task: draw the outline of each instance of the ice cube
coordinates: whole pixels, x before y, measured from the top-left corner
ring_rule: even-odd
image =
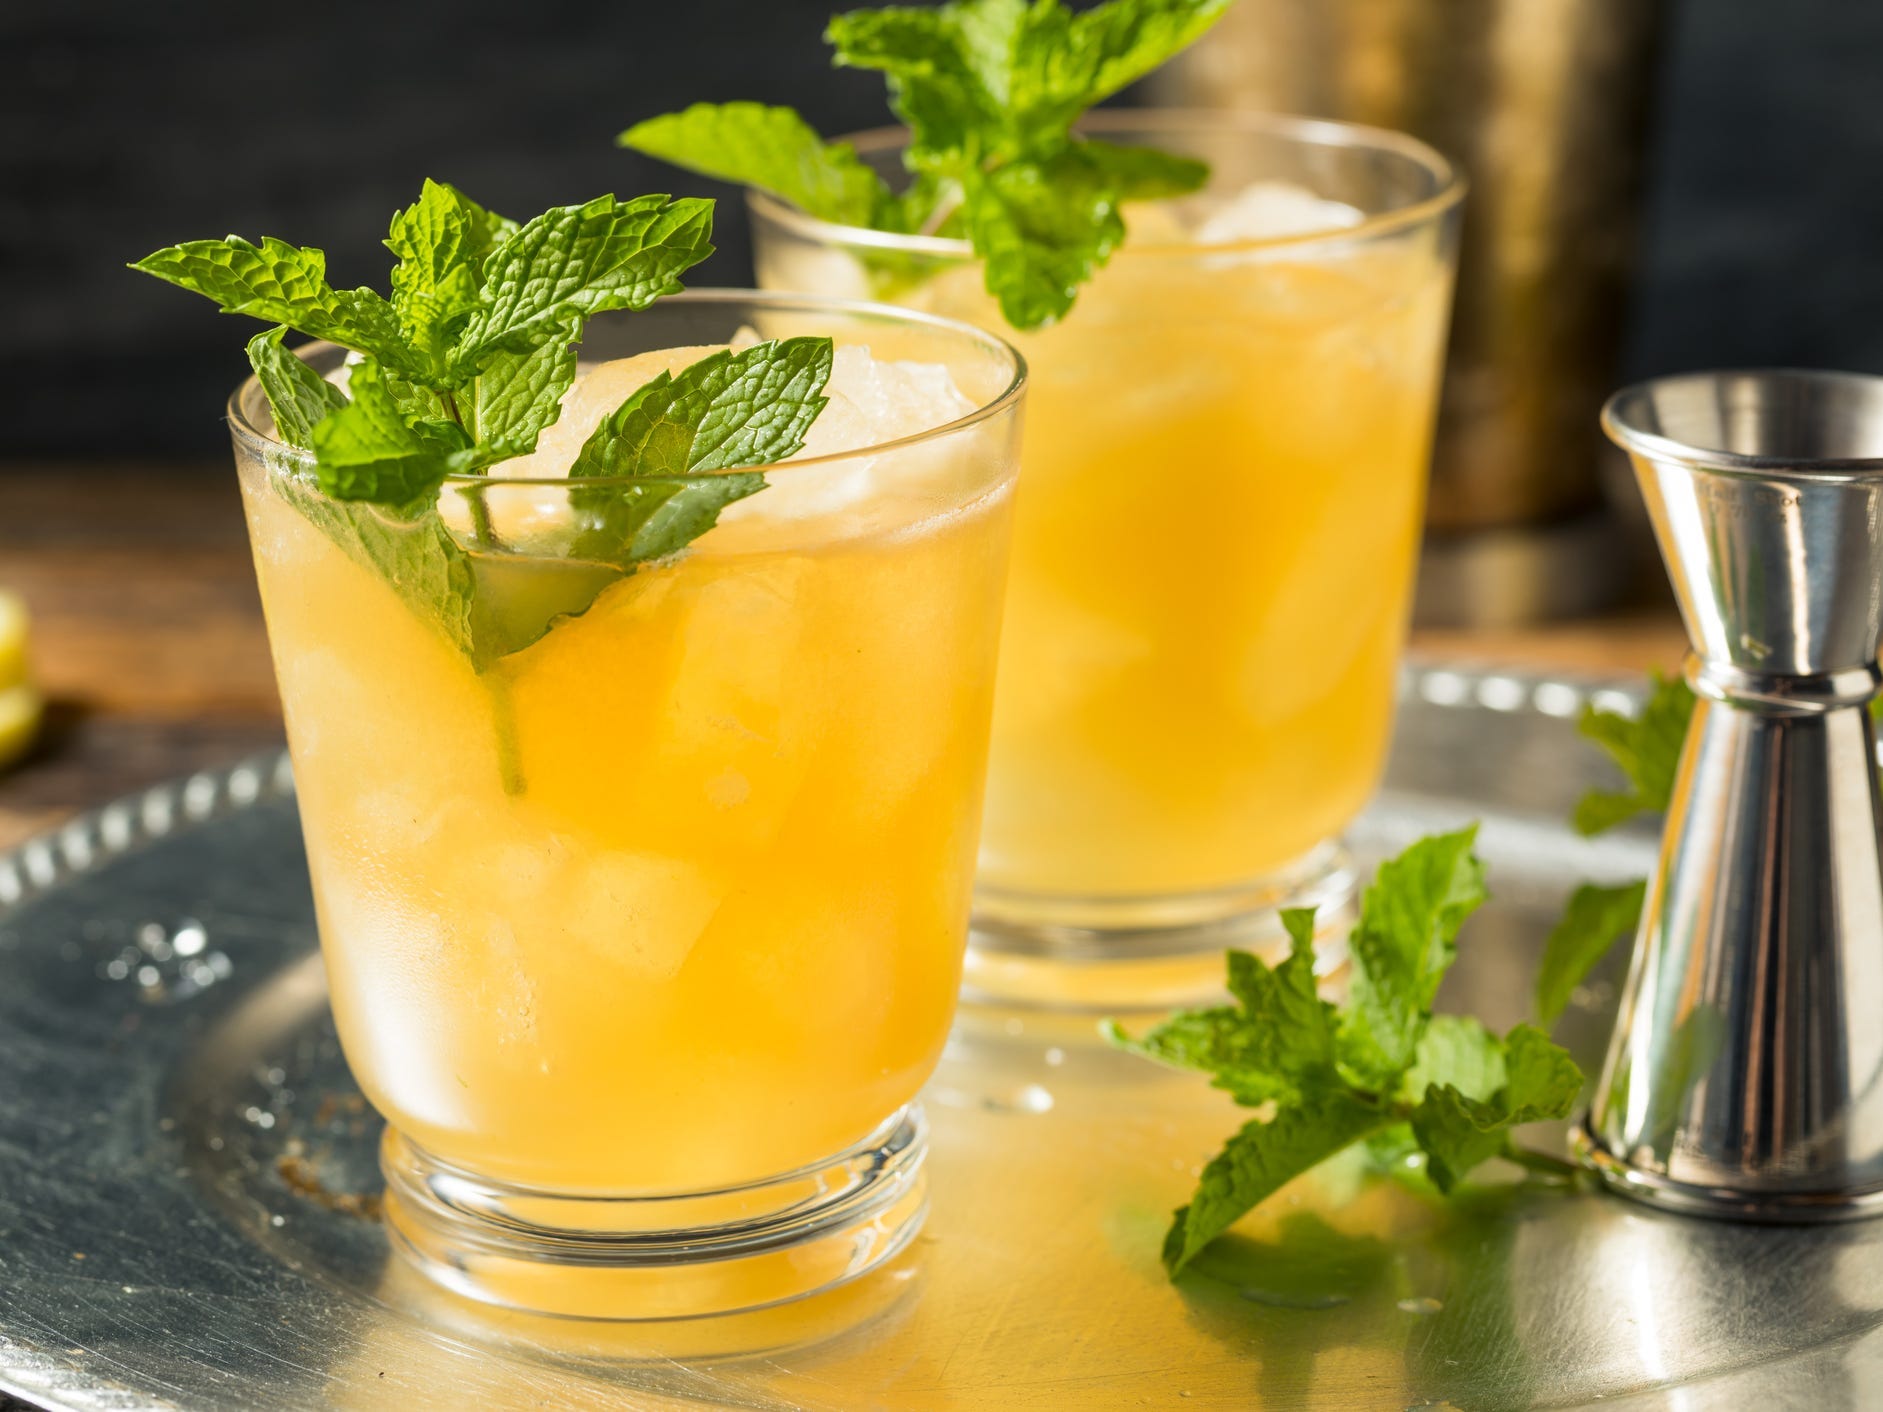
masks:
[[[1361,224],[1364,213],[1349,204],[1322,198],[1306,188],[1287,182],[1264,181],[1253,183],[1214,209],[1196,230],[1195,240],[1208,244],[1273,239],[1335,231]]]
[[[844,453],[911,436],[949,423],[973,411],[973,404],[961,393],[945,365],[876,359],[866,345],[848,345],[837,348],[827,391],[832,401],[813,425],[798,459]]]
[[[964,417],[975,408],[943,364],[876,359],[866,345],[848,345],[837,348],[826,393],[830,401],[809,430],[804,447],[791,461],[837,456],[917,435]],[[775,472],[766,491],[728,507],[720,522],[800,520],[831,516],[879,497],[893,484],[918,482],[935,469],[934,459],[908,451],[890,457],[855,456],[827,465]]]
[[[506,913],[521,916],[545,912],[553,907],[571,851],[567,842],[560,834],[552,833],[522,833],[516,838],[487,847],[473,862],[466,887],[493,886]]]
[[[353,799],[353,824],[361,841],[382,852],[419,852],[432,843],[445,823],[454,801],[440,802],[411,788],[394,785],[387,787],[362,789]]]
[[[610,852],[599,855],[576,869],[561,909],[574,936],[595,953],[647,980],[666,981],[676,975],[731,889],[700,867],[680,859],[653,854]]]

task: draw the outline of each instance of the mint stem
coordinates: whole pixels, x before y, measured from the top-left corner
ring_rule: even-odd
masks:
[[[522,766],[519,732],[510,682],[501,669],[481,674],[492,700],[492,712],[499,771],[505,794],[512,797],[521,796],[527,788]]]
[[[490,549],[498,545],[488,507],[481,488],[468,496],[474,541],[481,547]]]
[[[1505,1159],[1535,1175],[1559,1181],[1573,1181],[1582,1177],[1583,1169],[1571,1161],[1512,1143],[1507,1145],[1504,1155]]]

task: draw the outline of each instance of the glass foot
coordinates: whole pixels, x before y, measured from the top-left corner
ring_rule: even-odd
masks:
[[[926,1215],[926,1124],[918,1105],[910,1104],[859,1144],[827,1161],[777,1177],[723,1190],[640,1196],[571,1195],[496,1182],[439,1160],[388,1127],[381,1150],[387,1222],[395,1249],[429,1278],[461,1295],[493,1305],[561,1316],[621,1320],[689,1319],[766,1308],[836,1287],[886,1262],[911,1241]]]
[[[1325,975],[1345,964],[1345,942],[1357,881],[1352,859],[1340,842],[1333,840],[1278,874],[1233,887],[1177,896],[1048,897],[984,888],[977,892],[965,973],[965,998],[982,1002],[1114,1013],[1125,1010],[1160,1010],[1212,999],[1223,992],[1225,949],[1250,950],[1270,961],[1284,954],[1288,943],[1279,912],[1298,907],[1317,908],[1317,968]]]

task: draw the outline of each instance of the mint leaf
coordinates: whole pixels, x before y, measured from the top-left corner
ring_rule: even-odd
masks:
[[[1259,1041],[1246,1054],[1244,1061],[1303,1086],[1334,1079],[1335,1008],[1318,996],[1311,931],[1292,936],[1290,956],[1272,970],[1252,954],[1238,951],[1228,952],[1228,987],[1241,1006],[1244,1025]]]
[[[971,241],[986,262],[986,288],[999,302],[1004,317],[1017,328],[1037,328],[1056,321],[1070,311],[1078,290],[1107,259],[1125,235],[1115,190],[1076,149],[1068,149],[1043,162],[1010,162],[985,175],[974,171],[964,176],[962,216]]]
[[[1251,1107],[1297,1092],[1296,1086],[1279,1071],[1272,1058],[1274,1046],[1270,1038],[1252,1033],[1242,1010],[1236,1006],[1179,1011],[1141,1037],[1128,1036],[1113,1020],[1104,1025],[1104,1033],[1116,1046],[1168,1067],[1196,1070],[1212,1074],[1212,1085],[1231,1093],[1237,1102]]]
[[[391,276],[392,306],[406,341],[440,371],[457,322],[476,304],[482,289],[481,263],[492,248],[517,233],[516,223],[489,212],[452,187],[427,178],[418,201],[394,216],[385,245],[400,259]]]
[[[353,560],[384,579],[417,617],[435,627],[455,647],[468,654],[476,649],[471,615],[477,580],[468,554],[459,546],[438,515],[435,503],[429,496],[401,506],[386,506],[336,501],[292,471],[277,474],[271,482],[279,493]]]
[[[652,479],[577,489],[571,494],[585,525],[575,539],[574,552],[580,557],[630,565],[663,558],[676,553],[713,526],[725,506],[763,490],[767,484],[761,472],[711,474],[690,480]]]
[[[999,89],[1006,86],[1005,66],[999,61],[1000,31],[1012,28],[1011,14],[1024,8],[1017,0],[970,0],[929,9],[898,7],[855,11],[833,17],[824,33],[837,66],[879,70],[887,77],[891,108],[911,129],[910,165],[919,170],[951,157],[977,157],[1000,149],[1000,135],[1005,125]]]
[[[435,498],[427,497],[403,506],[333,500],[303,475],[284,470],[272,482],[280,494],[349,557],[387,582],[415,616],[435,629],[482,674],[505,657],[534,644],[560,620],[586,611],[603,590],[625,577],[627,571],[612,565],[475,552],[461,544],[441,518]]]
[[[1343,1093],[1329,1095],[1313,1109],[1281,1108],[1271,1119],[1251,1122],[1228,1140],[1222,1151],[1205,1167],[1190,1203],[1176,1211],[1163,1250],[1163,1263],[1174,1278],[1208,1243],[1285,1184],[1359,1140],[1392,1126],[1399,1120],[1392,1112]]]
[[[633,478],[574,488],[570,498],[586,524],[575,545],[578,555],[634,564],[671,554],[713,526],[725,506],[765,488],[762,473],[730,473],[734,468],[775,463],[801,450],[807,431],[828,400],[821,394],[832,370],[834,351],[831,339],[805,337],[761,343],[741,352],[721,351],[682,370],[678,376],[663,373],[636,391],[590,435],[570,470],[571,477]]]
[[[1680,756],[1695,705],[1695,695],[1683,680],[1655,674],[1650,694],[1638,718],[1586,707],[1578,727],[1582,734],[1602,747],[1620,767],[1632,788],[1626,793],[1591,792],[1577,805],[1574,823],[1584,835],[1602,832],[1641,814],[1665,812],[1668,807]]]
[[[313,427],[347,400],[343,393],[302,359],[282,345],[286,327],[279,325],[253,337],[247,346],[246,353],[269,404],[279,439],[301,449],[311,449]]]
[[[619,134],[617,144],[717,179],[750,186],[767,192],[820,219],[850,225],[872,225],[894,202],[886,184],[845,142],[826,143],[793,109],[750,102],[698,103],[682,111],[646,120]]]
[[[1580,1090],[1583,1076],[1568,1054],[1533,1026],[1519,1025],[1504,1039],[1506,1077],[1503,1087],[1487,1102],[1471,1098],[1453,1085],[1432,1088],[1411,1114],[1412,1131],[1428,1157],[1427,1173],[1441,1191],[1450,1191],[1473,1167],[1508,1150],[1510,1130],[1522,1123],[1567,1117]]]
[[[1432,1086],[1453,1087],[1472,1100],[1487,1100],[1506,1084],[1507,1073],[1503,1043],[1475,1017],[1442,1014],[1433,1016],[1420,1039],[1413,1067],[1405,1075],[1401,1091],[1411,1101],[1418,1102]]]
[[[455,375],[464,380],[481,368],[487,356],[499,350],[524,351],[588,315],[607,310],[644,308],[661,295],[679,291],[679,275],[711,253],[712,202],[693,199],[673,201],[658,194],[621,202],[610,194],[578,206],[555,208],[533,219],[492,251],[483,268],[485,294],[470,314],[449,357]]]
[[[1096,169],[1118,202],[1154,200],[1182,196],[1199,190],[1208,182],[1209,168],[1206,162],[1148,148],[1116,145],[1094,140],[1083,140],[1076,145],[1081,157]]]
[[[556,326],[535,347],[519,352],[500,350],[489,356],[474,381],[470,403],[471,426],[478,444],[478,464],[485,465],[530,453],[542,431],[560,418],[561,400],[575,379],[578,359],[575,330]]]
[[[1253,1106],[1272,1099],[1294,1102],[1307,1092],[1340,1084],[1334,1065],[1334,1007],[1318,997],[1314,970],[1312,910],[1284,913],[1291,935],[1291,954],[1273,970],[1251,953],[1228,952],[1228,986],[1239,1007],[1180,1011],[1138,1039],[1129,1038],[1114,1024],[1107,1029],[1114,1043],[1163,1064],[1212,1072],[1214,1085],[1232,1093],[1238,1102]]]
[[[569,471],[571,477],[675,475],[773,463],[800,451],[809,428],[827,401],[821,394],[833,367],[834,346],[829,338],[802,337],[761,343],[739,353],[720,351],[688,367],[677,376],[663,373],[635,392],[591,434]]]
[[[1034,22],[1024,34],[1016,64],[1026,90],[1025,104],[1033,123],[1071,123],[1086,109],[1150,73],[1201,36],[1227,12],[1233,0],[1111,0],[1062,23],[1058,18],[1066,13],[1052,2],[1034,6]]]
[[[1455,957],[1455,939],[1464,919],[1486,899],[1483,865],[1473,853],[1476,825],[1452,833],[1424,838],[1381,867],[1363,899],[1360,919],[1348,940],[1354,966],[1349,1000],[1342,1008],[1340,1051],[1342,1067],[1364,1088],[1386,1090],[1411,1065],[1439,984]]]
[[[1536,980],[1534,1005],[1537,1018],[1545,1025],[1553,1024],[1567,1006],[1575,990],[1615,945],[1634,936],[1640,922],[1647,886],[1645,880],[1608,887],[1586,884],[1574,891],[1565,912],[1549,936]]]
[[[470,440],[454,423],[435,421],[408,423],[385,386],[378,363],[369,358],[352,366],[349,378],[350,401],[334,411],[313,428],[311,437],[320,489],[337,499],[370,501],[403,506],[436,493],[446,476],[469,465]]]
[[[246,314],[369,354],[402,371],[417,370],[420,360],[405,343],[394,308],[372,289],[334,290],[325,278],[325,256],[319,249],[295,247],[269,236],[259,246],[233,235],[223,240],[193,241],[162,249],[134,263],[131,267],[212,299],[225,313]]]

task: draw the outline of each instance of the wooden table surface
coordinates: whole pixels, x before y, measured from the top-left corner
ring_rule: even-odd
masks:
[[[134,467],[15,466],[0,469],[0,585],[22,593],[33,616],[35,672],[50,704],[44,736],[30,758],[0,777],[0,849],[126,792],[205,766],[225,763],[281,742],[280,716],[233,474],[226,466],[184,472]],[[1631,672],[1676,663],[1685,640],[1670,607],[1531,629],[1490,633],[1420,631],[1413,646],[1420,656],[1586,672]]]

